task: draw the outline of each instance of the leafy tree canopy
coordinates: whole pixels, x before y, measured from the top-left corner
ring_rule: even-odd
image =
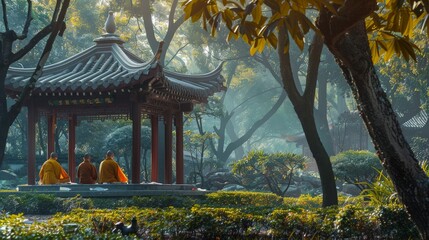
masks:
[[[325,8],[334,13],[337,21],[352,22],[357,20],[347,18],[347,11],[352,11],[356,7],[373,9],[374,11],[367,20],[367,30],[370,37],[372,54],[374,61],[378,61],[382,56],[386,61],[395,54],[402,56],[407,60],[416,58],[417,45],[409,41],[418,25],[429,33],[429,24],[427,12],[429,5],[427,1],[410,0],[406,1],[390,0],[377,0],[377,6],[371,4],[359,5],[361,1],[349,1],[337,0],[333,1],[321,0],[291,0],[287,1],[273,0],[256,0],[248,2],[244,0],[227,1],[201,0],[186,0],[183,5],[186,17],[195,22],[201,19],[204,29],[210,28],[212,35],[216,33],[222,21],[229,30],[228,40],[241,38],[251,46],[250,53],[262,52],[265,46],[277,47],[277,37],[274,30],[279,26],[286,26],[291,38],[302,51],[304,47],[305,35],[312,29],[318,32],[318,28],[309,16],[311,8],[318,10]],[[342,11],[337,11],[337,7],[344,3]],[[339,28],[331,31],[337,31],[341,33],[344,29]],[[285,52],[289,50],[289,43],[284,48]]]

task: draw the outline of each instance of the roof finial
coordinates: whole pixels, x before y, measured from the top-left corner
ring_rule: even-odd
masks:
[[[109,34],[114,34],[114,33],[116,30],[115,22],[114,20],[113,11],[109,11],[109,14],[107,18],[105,23],[104,30]]]

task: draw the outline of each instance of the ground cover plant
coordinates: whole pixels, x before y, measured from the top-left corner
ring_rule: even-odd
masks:
[[[340,206],[336,207],[321,208],[322,197],[303,195],[298,198],[283,198],[271,193],[245,192],[218,192],[208,194],[202,198],[164,196],[160,197],[137,197],[125,199],[89,199],[78,197],[65,199],[57,198],[51,195],[10,195],[2,198],[0,205],[2,212],[0,216],[0,239],[124,239],[120,233],[112,233],[115,223],[122,221],[128,226],[134,216],[137,221],[138,227],[136,233],[126,236],[125,239],[279,239],[342,239],[346,238],[363,239],[418,239],[418,232],[402,206],[397,204],[371,205],[361,197],[340,196]],[[45,214],[54,214],[43,221],[32,221],[24,220],[31,214],[40,214],[33,210],[38,209]],[[7,201],[16,202],[8,205]]]

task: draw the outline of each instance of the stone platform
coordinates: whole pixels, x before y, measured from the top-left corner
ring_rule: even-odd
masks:
[[[43,185],[19,185],[17,188],[17,193],[23,193],[48,194],[52,194],[58,197],[73,197],[77,195],[84,197],[121,197],[144,196],[158,196],[162,195],[167,196],[200,196],[205,195],[208,191],[201,190],[190,184],[161,184],[144,183],[140,184],[65,184]]]

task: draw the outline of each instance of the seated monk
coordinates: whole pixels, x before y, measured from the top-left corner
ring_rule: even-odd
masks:
[[[64,170],[57,160],[58,156],[56,152],[52,152],[49,159],[44,162],[40,170],[39,175],[40,179],[39,184],[54,184],[70,182],[70,178],[66,171]]]
[[[91,155],[89,154],[85,154],[83,158],[83,161],[79,164],[77,174],[79,181],[79,183],[84,184],[95,184],[97,179],[97,171],[95,167],[91,162]]]
[[[99,172],[99,182],[102,183],[113,183],[117,182],[126,183],[128,182],[128,179],[121,169],[118,164],[114,159],[114,154],[113,152],[109,150],[106,155],[106,158],[100,163]]]

